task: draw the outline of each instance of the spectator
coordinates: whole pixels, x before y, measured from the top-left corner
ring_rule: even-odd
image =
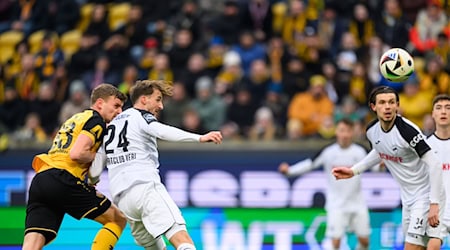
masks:
[[[268,38],[267,49],[265,49],[266,53],[266,60],[270,67],[271,77],[274,82],[281,83],[283,78],[283,69],[286,68],[290,55],[287,48],[284,44],[282,38],[278,36]]]
[[[164,53],[160,53],[155,56],[153,68],[149,71],[148,75],[148,79],[153,80],[160,80],[173,81],[174,77],[174,75],[173,71],[170,67],[170,61],[168,55]]]
[[[85,33],[91,36],[99,43],[97,44],[103,44],[103,43],[109,36],[111,31],[108,22],[108,13],[105,5],[103,4],[95,4],[93,8],[89,24],[85,31]]]
[[[368,113],[368,109],[363,106],[359,106],[355,99],[350,95],[346,95],[343,99],[340,105],[339,105],[335,107],[334,116],[334,124],[343,119],[347,119],[350,120],[354,122],[364,121]]]
[[[273,22],[272,24],[273,16],[272,11],[273,1],[267,0],[248,0],[243,6],[242,15],[243,19],[242,21],[242,25],[245,30],[250,30],[254,31],[254,36],[258,42],[263,42],[267,41],[272,37],[273,33]]]
[[[138,80],[138,70],[136,66],[132,64],[128,64],[124,69],[123,71],[122,78],[122,82],[118,85],[118,89],[123,93],[127,95],[128,99],[127,100],[124,104],[122,108],[122,110],[124,110],[132,106],[132,105],[129,92],[131,87],[135,84],[136,80]]]
[[[96,59],[95,64],[95,68],[86,72],[82,75],[82,79],[84,82],[88,91],[91,92],[94,88],[103,83],[109,83],[117,86],[120,80],[120,78],[118,74],[110,69],[110,62],[108,56],[104,54],[100,54]]]
[[[68,99],[69,97],[69,78],[65,63],[58,65],[53,76],[49,81],[52,86],[55,90],[55,99],[58,103],[62,103]]]
[[[186,128],[187,130],[191,129],[196,126],[188,126],[186,124],[183,125],[183,119],[191,119],[186,117],[190,114],[186,114],[188,109],[190,109],[191,100],[186,92],[185,85],[180,82],[174,82],[173,84],[172,97],[164,99],[164,108],[161,114],[162,115],[161,120],[165,123],[172,126],[178,127],[182,127],[187,126]],[[191,124],[190,120],[186,122]]]
[[[205,28],[202,23],[203,16],[202,9],[198,7],[197,0],[188,0],[183,2],[181,10],[172,16],[172,18],[170,22],[173,27],[177,30],[189,30],[192,35],[193,44],[198,45],[203,44],[204,40],[203,33]]]
[[[97,37],[93,35],[87,33],[83,33],[81,37],[80,42],[80,47],[72,56],[69,63],[70,75],[71,78],[80,78],[84,74],[94,68],[99,48],[99,42]]]
[[[57,129],[59,125],[58,117],[60,109],[60,104],[55,101],[54,96],[55,95],[54,90],[51,85],[47,82],[43,82],[39,89],[39,94],[37,98],[30,103],[29,111],[37,114],[41,120],[41,124],[44,130],[48,136],[53,136]]]
[[[450,42],[449,35],[448,35],[443,32],[442,32],[438,34],[437,42],[437,46],[434,49],[432,53],[433,54],[439,57],[442,62],[445,66],[445,71],[450,74]]]
[[[282,90],[282,85],[274,83],[270,84],[265,97],[261,106],[264,106],[270,109],[272,113],[274,122],[277,128],[277,137],[283,134],[287,119],[286,112],[288,105],[289,101],[287,97]]]
[[[209,30],[213,33],[213,35],[217,36],[223,39],[225,45],[233,45],[238,43],[238,39],[242,26],[241,15],[239,7],[237,0],[225,0],[223,11],[212,19],[208,26]]]
[[[287,66],[283,73],[283,79],[282,83],[284,92],[288,95],[288,99],[291,100],[293,96],[298,93],[303,92],[307,90],[309,86],[309,82],[308,81],[311,74],[305,67],[304,62],[299,58],[293,55],[288,61]]]
[[[81,80],[75,80],[70,83],[69,95],[69,99],[62,104],[58,120],[60,125],[63,123],[73,115],[82,111],[90,107],[90,100],[84,84]]]
[[[391,47],[398,47],[405,48],[409,40],[408,38],[409,26],[410,26],[402,12],[401,7],[398,0],[384,0],[384,7],[380,15],[376,19],[376,25],[375,23],[376,32],[380,37],[384,43]]]
[[[223,65],[224,56],[227,51],[226,52],[226,47],[223,42],[223,39],[217,36],[214,36],[210,41],[209,45],[206,49],[207,65],[208,70],[210,71],[213,77],[216,77],[217,75],[220,71]]]
[[[187,95],[191,98],[195,98],[195,84],[198,79],[203,76],[209,76],[211,75],[206,66],[206,60],[204,56],[200,53],[193,53],[189,58],[187,63],[187,67],[180,71],[180,73],[178,77],[179,81],[183,83],[185,87]]]
[[[25,125],[14,132],[13,137],[15,140],[24,145],[32,145],[35,143],[44,143],[48,141],[48,137],[45,131],[42,127],[40,118],[38,114],[34,113],[28,113],[25,119]]]
[[[340,48],[342,34],[344,33],[347,26],[345,21],[336,11],[338,5],[343,3],[335,4],[331,2],[325,3],[325,8],[322,12],[317,21],[317,32],[319,40],[318,45],[321,50],[327,51],[327,56],[331,59],[335,59],[339,48]]]
[[[109,59],[110,65],[110,71],[115,72],[122,72],[124,68],[124,65],[130,64],[132,60],[129,53],[129,47],[128,40],[123,34],[115,33],[106,39],[103,45],[103,50]]]
[[[142,56],[138,58],[134,58],[134,60],[137,60],[137,63],[141,71],[145,71],[147,72],[151,70],[151,69],[154,65],[154,61],[157,54],[159,54],[159,44],[156,38],[150,37],[145,40],[144,45],[144,50]]]
[[[269,108],[262,106],[256,112],[254,116],[254,122],[251,127],[249,132],[249,136],[250,140],[255,141],[273,141],[276,137],[277,131],[277,127],[274,121],[272,112]]]
[[[248,138],[249,134],[250,128],[253,124],[255,113],[258,107],[255,103],[252,97],[253,97],[252,93],[249,89],[244,87],[239,87],[236,91],[235,97],[232,103],[228,106],[227,113],[226,117],[227,123],[232,123],[236,124],[239,132],[240,136],[244,138]]]
[[[225,53],[223,60],[223,68],[219,73],[216,78],[215,91],[218,95],[222,96],[227,103],[230,103],[232,100],[232,92],[238,83],[242,80],[243,76],[243,71],[241,67],[241,60],[238,54],[234,51],[229,51]]]
[[[57,67],[65,63],[64,54],[60,48],[57,45],[55,34],[51,32],[46,32],[42,40],[42,46],[40,50],[36,53],[34,64],[35,64],[35,68],[39,75],[41,81],[47,81],[51,79],[54,75]]]
[[[189,58],[195,51],[195,46],[193,43],[192,34],[189,29],[182,29],[175,32],[175,38],[174,45],[168,52],[170,62],[170,66],[173,71],[175,76],[179,76],[184,68],[186,68]]]
[[[402,104],[399,113],[406,118],[410,120],[422,129],[424,128],[423,123],[425,115],[431,113],[432,109],[432,101],[433,97],[430,92],[420,91],[419,81],[416,75],[412,75],[404,84],[403,91],[399,95],[399,99]]]
[[[243,78],[240,85],[244,85],[252,94],[253,98],[253,102],[257,105],[261,105],[265,97],[270,84],[271,84],[270,72],[268,67],[265,61],[261,59],[257,59],[252,62],[250,66],[249,76]]]
[[[360,61],[356,62],[353,68],[349,86],[349,93],[357,102],[360,106],[365,106],[368,102],[367,97],[370,91],[372,86],[370,84],[367,77],[365,65],[361,62]]]
[[[265,59],[265,53],[266,55],[265,48],[260,43],[255,41],[254,35],[249,31],[245,31],[240,34],[239,39],[239,45],[232,46],[231,50],[236,51],[240,57],[241,61],[241,66],[244,72],[244,76],[249,76],[251,64],[256,60]]]
[[[448,22],[446,14],[442,8],[440,0],[427,0],[427,4],[426,8],[420,10],[414,25],[410,31],[410,39],[417,53],[422,55],[432,50],[436,47],[437,43],[438,34],[443,31]]]
[[[140,56],[142,53],[144,43],[148,35],[146,28],[146,24],[143,17],[143,13],[142,6],[135,4],[131,4],[130,10],[126,20],[125,24],[119,27],[115,32],[124,35],[128,39],[130,48],[132,49],[132,52],[135,56],[135,58]],[[135,54],[133,50],[138,50]]]
[[[321,75],[315,75],[310,78],[310,86],[308,91],[303,93],[299,93],[295,95],[289,104],[288,111],[288,118],[287,131],[290,139],[295,139],[305,137],[318,136],[319,129],[323,122],[333,114],[334,106],[333,102],[326,95],[324,87],[326,83],[326,79]]]
[[[40,82],[39,77],[35,70],[34,65],[34,56],[31,54],[24,54],[21,59],[21,68],[20,72],[12,77],[11,81],[15,86],[19,95],[21,100],[29,101],[34,100],[38,94],[39,90]]]
[[[0,106],[0,127],[6,128],[6,132],[10,133],[21,127],[24,123],[25,116],[28,112],[28,108],[26,102],[20,98],[20,96],[17,91],[13,84],[6,84],[5,89],[4,98],[4,102]]]
[[[26,0],[21,1],[14,1],[11,12],[11,16],[9,24],[0,31],[1,32],[9,29],[23,32],[27,36],[36,31],[44,28],[47,15],[46,2],[44,1]]]
[[[353,34],[356,40],[358,46],[366,48],[369,45],[370,41],[375,34],[375,24],[372,19],[367,6],[363,3],[357,3],[353,9],[353,15],[349,25],[349,32]]]
[[[219,130],[223,124],[225,120],[226,114],[226,106],[222,99],[214,94],[213,87],[213,83],[211,78],[207,77],[202,77],[197,80],[196,87],[196,99],[192,100],[191,104],[193,109],[197,111],[200,117],[202,126],[206,131],[215,130]]]
[[[449,93],[450,89],[450,75],[445,72],[443,63],[438,56],[432,56],[426,60],[426,67],[424,72],[418,74],[420,82],[420,90],[425,92],[429,92],[433,95],[444,93]]]
[[[80,18],[80,7],[76,1],[77,0],[49,0],[47,4],[47,11],[48,15],[46,19],[47,21],[46,25],[46,29],[55,31],[59,35],[60,35],[70,30],[74,29],[76,25]]]
[[[187,131],[194,133],[200,133],[206,131],[203,126],[201,120],[199,113],[194,109],[190,108],[188,108],[183,112],[182,117],[182,126],[181,128]]]

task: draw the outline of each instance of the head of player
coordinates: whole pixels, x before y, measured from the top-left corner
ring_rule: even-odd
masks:
[[[172,96],[172,87],[171,83],[167,81],[157,80],[142,80],[135,83],[130,90],[130,98],[134,108],[148,111],[156,117],[158,117],[160,111],[164,109],[163,102],[163,96]]]
[[[397,92],[393,88],[385,86],[379,86],[381,87],[374,88],[370,94],[369,99],[369,105],[371,110],[376,113],[377,117],[380,122],[381,126],[384,130],[389,130],[393,125],[395,121],[397,114],[399,106],[399,96]]]
[[[336,129],[335,132],[336,136],[336,140],[340,147],[342,148],[346,148],[350,146],[353,142],[354,132],[354,122],[349,119],[344,118],[344,119],[339,120],[336,125]]]
[[[127,96],[121,92],[115,87],[109,84],[101,84],[92,90],[91,97],[91,108],[99,113],[106,123],[108,123],[117,115],[122,112],[122,107],[127,98]]]
[[[432,117],[435,123],[436,129],[438,131],[442,131],[450,132],[450,96],[446,94],[442,94],[438,95],[434,98],[432,103],[433,107],[432,112]]]

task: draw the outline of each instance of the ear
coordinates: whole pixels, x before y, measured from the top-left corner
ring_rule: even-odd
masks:
[[[376,112],[376,109],[375,104],[371,103],[370,102],[370,107],[372,111]]]

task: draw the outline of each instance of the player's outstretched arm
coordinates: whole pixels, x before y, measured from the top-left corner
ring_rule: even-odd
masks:
[[[216,144],[220,144],[222,141],[222,135],[220,131],[212,131],[208,133],[201,136],[199,140],[202,143],[210,142],[214,142]]]
[[[332,169],[332,173],[335,177],[335,178],[339,180],[340,179],[346,179],[350,178],[354,176],[354,173],[352,169],[347,167],[337,167]]]

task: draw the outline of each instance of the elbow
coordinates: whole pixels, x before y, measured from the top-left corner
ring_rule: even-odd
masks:
[[[72,149],[72,150],[69,151],[69,156],[71,160],[76,162],[81,163],[81,156],[80,152]]]

